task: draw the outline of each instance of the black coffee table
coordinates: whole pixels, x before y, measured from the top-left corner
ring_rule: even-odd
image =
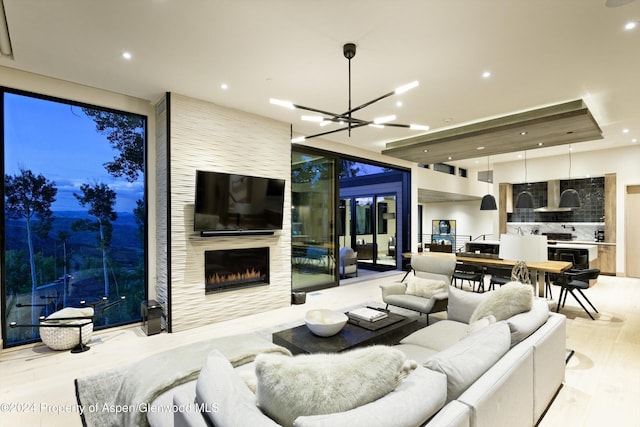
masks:
[[[390,345],[397,344],[402,338],[425,326],[416,320],[392,313],[388,316],[398,316],[400,319],[394,323],[375,330],[365,328],[348,322],[338,334],[330,337],[320,337],[315,335],[304,325],[273,333],[272,338],[273,343],[287,348],[294,354],[326,352],[331,353],[340,352],[354,348],[379,344],[384,345]]]

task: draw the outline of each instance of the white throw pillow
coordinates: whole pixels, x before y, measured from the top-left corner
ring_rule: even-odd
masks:
[[[269,416],[283,426],[292,426],[297,416],[326,414],[350,410],[380,398],[395,389],[401,379],[407,375],[411,364],[405,364],[405,357],[402,352],[387,346],[372,346],[340,353],[301,355],[289,357],[272,354],[261,354],[256,357],[257,393],[258,406]]]
[[[505,320],[514,315],[528,311],[531,309],[533,301],[533,289],[531,285],[526,285],[519,282],[509,282],[501,287],[497,290],[489,292],[489,296],[475,309],[470,319],[470,323],[478,319],[491,315],[495,316],[496,321]]]
[[[437,280],[420,277],[411,274],[407,279],[407,283],[406,294],[427,298],[431,298],[433,295],[447,290],[447,284],[442,280]]]
[[[510,349],[510,330],[505,320],[490,325],[464,338],[457,343],[433,356],[425,362],[424,367],[443,373],[447,376],[447,402],[456,399],[472,384],[502,357]]]

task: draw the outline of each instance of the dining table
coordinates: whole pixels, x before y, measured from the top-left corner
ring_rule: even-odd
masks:
[[[549,274],[561,274],[569,269],[574,265],[568,261],[549,260],[540,262],[525,262],[526,265],[530,272],[531,280],[535,295],[541,297],[545,297],[545,286],[549,281]],[[491,257],[487,256],[473,256],[467,253],[457,253],[456,258],[458,262],[487,266],[509,267],[513,268],[518,261]],[[409,258],[413,256],[451,256],[450,254],[446,254],[435,252],[418,252],[416,253],[408,253],[403,255]]]

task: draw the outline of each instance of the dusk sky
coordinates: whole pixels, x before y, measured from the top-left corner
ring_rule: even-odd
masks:
[[[58,191],[55,202],[52,207],[52,211],[85,210],[73,195],[74,192],[80,194],[80,186],[85,183],[105,183],[118,194],[115,209],[118,212],[131,212],[135,206],[136,200],[143,198],[144,192],[143,178],[139,177],[137,182],[131,183],[122,178],[117,179],[108,174],[102,164],[112,160],[119,153],[111,147],[105,135],[97,133],[93,120],[85,115],[80,107],[8,93],[5,96],[5,175],[18,175],[21,168],[32,170],[35,175],[42,174],[50,181],[54,181]]]

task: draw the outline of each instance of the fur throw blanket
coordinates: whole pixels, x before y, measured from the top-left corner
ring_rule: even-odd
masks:
[[[287,357],[271,354],[261,354],[256,358],[255,369],[257,380],[257,402],[262,411],[283,426],[292,426],[297,416],[326,414],[346,411],[378,399],[393,391],[399,383],[403,379],[416,367],[416,361],[407,361],[401,351],[388,346],[372,346],[334,354],[316,354]]]
[[[533,287],[519,282],[509,282],[498,289],[487,293],[487,297],[478,305],[472,314],[470,319],[470,323],[490,315],[494,316],[496,321],[505,320],[514,315],[531,310],[533,302]]]

